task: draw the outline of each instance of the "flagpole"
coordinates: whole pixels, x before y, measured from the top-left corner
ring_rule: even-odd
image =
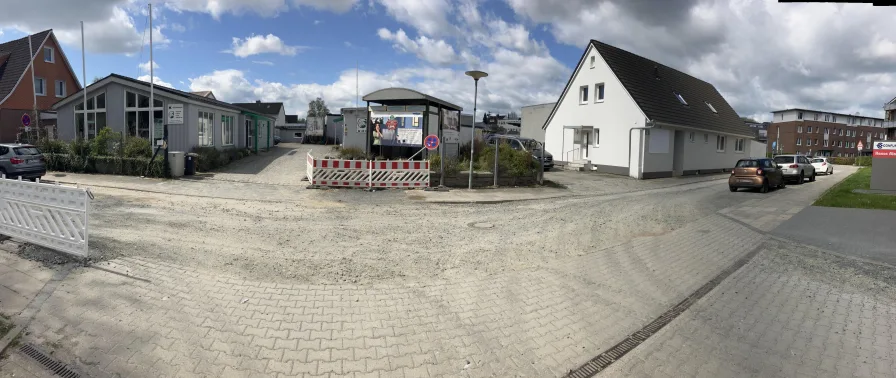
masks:
[[[83,21],[81,21],[82,52],[82,75],[84,82],[83,87],[82,85],[83,91],[83,138],[87,141],[87,103],[87,88],[86,65],[86,52],[85,48],[84,27]]]
[[[150,57],[150,93],[149,116],[150,125],[149,126],[150,130],[151,152],[155,145],[154,124],[154,76],[153,43],[152,32],[153,34],[152,21],[152,4],[149,2],[149,28],[150,36],[149,40],[150,45],[149,49]]]

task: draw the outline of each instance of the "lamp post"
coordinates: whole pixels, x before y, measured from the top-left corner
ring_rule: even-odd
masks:
[[[475,126],[476,112],[478,93],[478,82],[480,78],[487,77],[488,75],[487,73],[480,71],[472,70],[474,71],[467,71],[464,73],[474,79],[474,108],[473,121],[471,129],[471,142],[470,163],[469,176],[468,189],[472,189],[473,165],[473,160],[475,145]]]

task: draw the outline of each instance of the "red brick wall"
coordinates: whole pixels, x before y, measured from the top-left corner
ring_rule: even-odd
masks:
[[[66,82],[66,96],[78,91],[76,79],[63,60],[60,47],[56,44],[54,38],[49,37],[39,50],[34,62],[34,76],[45,79],[46,85],[46,96],[37,96],[37,109],[46,110],[62,98],[56,97],[55,88],[55,80],[62,80]],[[26,70],[25,74],[12,94],[6,101],[0,104],[0,108],[7,109],[33,109],[33,92],[34,88],[30,70]],[[43,47],[54,47],[54,63],[44,62],[44,56]]]
[[[820,150],[832,151],[833,156],[850,154],[854,156],[857,152],[856,147],[846,147],[846,142],[851,142],[856,144],[860,141],[867,146],[867,133],[871,132],[877,135],[882,132],[886,132],[886,129],[867,126],[848,126],[842,123],[836,123],[808,120],[792,121],[771,123],[768,128],[768,149],[772,152],[771,143],[777,141],[779,150],[783,153],[793,153],[797,152],[805,154],[811,149],[813,155]],[[830,129],[829,146],[824,147],[824,128]],[[847,131],[856,131],[856,136],[847,136]],[[840,141],[844,143],[843,147],[834,146]],[[778,128],[780,128],[780,139],[777,138]],[[844,136],[838,135],[842,128]],[[801,145],[795,144],[799,137]],[[811,145],[807,145],[807,140],[811,140]],[[871,140],[878,139],[874,135]],[[813,132],[808,132],[810,126]],[[815,139],[819,141],[815,145]]]

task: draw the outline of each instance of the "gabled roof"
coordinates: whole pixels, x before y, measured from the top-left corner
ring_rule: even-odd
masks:
[[[217,99],[216,98],[212,92],[213,91],[192,91],[194,92],[189,92],[196,95],[213,99]]]
[[[435,103],[451,110],[463,111],[462,107],[412,89],[404,88],[385,88],[370,93],[362,97],[362,100],[377,103],[384,105],[424,105],[428,102]]]
[[[29,67],[29,63],[40,49],[46,39],[52,32],[52,30],[45,30],[45,31],[0,44],[0,55],[8,55],[5,62],[0,67],[0,103],[4,102],[16,87]],[[28,52],[29,43],[28,38],[31,38],[31,53]]]
[[[258,113],[237,105],[187,92],[159,85],[155,85],[153,89],[158,92],[162,92],[172,96],[183,98],[194,101],[236,111]],[[143,87],[148,90],[151,83],[112,73],[104,78],[89,85],[85,90],[90,90],[91,87],[101,87],[112,81],[117,81],[131,84],[132,85]],[[68,103],[82,97],[81,91],[78,91],[55,103],[51,108],[55,110]]]
[[[255,102],[253,103],[234,103],[234,105],[239,106],[257,113],[262,114],[271,115],[276,118],[280,113],[281,108],[283,108],[283,102]]]
[[[647,118],[653,121],[670,125],[744,136],[750,136],[754,134],[712,84],[699,79],[670,67],[596,40],[591,40],[590,45],[594,47]],[[573,80],[584,62],[584,54],[560,99],[566,95]],[[561,101],[558,101],[545,123],[544,129],[550,123]],[[676,92],[683,97],[687,105],[683,105],[677,97]],[[709,103],[717,112],[711,111]]]

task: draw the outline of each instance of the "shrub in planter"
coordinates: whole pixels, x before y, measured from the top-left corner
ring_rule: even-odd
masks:
[[[149,140],[150,139],[134,137],[130,137],[125,140],[123,149],[121,150],[124,157],[134,158],[141,157],[150,158],[152,154],[151,149],[151,144]]]
[[[359,148],[353,147],[345,148],[338,149],[339,159],[355,160],[366,160],[367,156],[363,150]]]
[[[210,171],[220,166],[221,162],[220,155],[221,155],[219,151],[213,147],[194,147],[192,152],[198,154],[197,171],[204,172]]]

